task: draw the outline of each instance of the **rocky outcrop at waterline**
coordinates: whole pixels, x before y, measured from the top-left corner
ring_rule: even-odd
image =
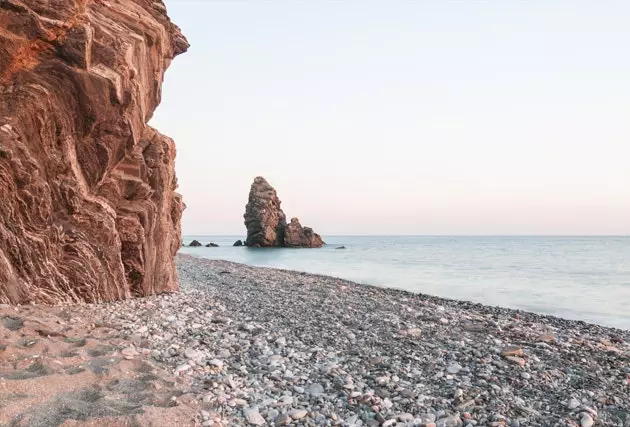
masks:
[[[255,178],[251,187],[244,217],[247,230],[246,245],[250,247],[321,247],[324,243],[320,236],[307,227],[302,227],[297,218],[293,218],[288,225],[286,221],[286,216],[281,207],[281,202],[277,195],[276,190],[261,176]]]
[[[175,290],[177,286],[173,257],[181,245],[180,221],[183,208],[181,196],[175,192],[177,185],[174,168],[175,148],[173,141],[146,125],[160,101],[163,76],[172,59],[187,50],[188,44],[177,26],[171,23],[162,0],[66,1],[9,0],[0,2],[0,201],[0,303],[95,301],[114,300]]]
[[[300,223],[298,218],[292,218],[290,223],[285,227],[285,237],[284,239],[286,247],[308,247],[312,248],[324,246],[324,243],[320,235],[314,232],[312,228],[308,227],[303,227]]]

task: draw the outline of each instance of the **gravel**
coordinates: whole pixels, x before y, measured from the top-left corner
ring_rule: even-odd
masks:
[[[185,381],[204,407],[197,420],[205,426],[288,425],[321,426],[630,426],[630,332],[621,330],[507,309],[357,284],[335,278],[281,270],[252,267],[224,261],[210,261],[179,255],[177,260],[181,289],[180,293],[90,307],[102,321],[116,325],[122,334],[136,343],[136,350],[150,356]]]

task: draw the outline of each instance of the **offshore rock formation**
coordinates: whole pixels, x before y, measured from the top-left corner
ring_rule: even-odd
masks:
[[[280,247],[284,246],[284,231],[286,224],[286,217],[280,206],[281,204],[274,188],[262,177],[256,177],[251,187],[244,217],[247,230],[247,234],[246,245],[250,247]]]
[[[247,233],[246,245],[250,247],[321,247],[324,243],[319,235],[313,232],[311,228],[301,226],[297,218],[292,218],[290,225],[286,224],[286,216],[281,207],[281,202],[275,190],[264,178],[259,176],[255,178],[250,190],[249,197],[244,216]]]
[[[113,300],[177,290],[174,256],[181,245],[180,221],[184,204],[176,192],[177,182],[174,171],[175,147],[173,141],[146,125],[160,101],[163,74],[173,58],[187,50],[188,44],[178,28],[168,18],[162,0],[2,0],[0,4],[0,201],[0,303],[46,303]]]
[[[302,226],[297,218],[292,218],[290,223],[285,227],[285,247],[305,247],[314,248],[323,246],[324,243],[320,235],[314,232],[312,228],[308,227],[302,227]]]

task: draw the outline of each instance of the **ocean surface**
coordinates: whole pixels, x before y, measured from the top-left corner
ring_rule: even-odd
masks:
[[[630,330],[630,237],[445,237],[409,236],[324,236],[328,246],[320,249],[259,249],[231,246],[234,242],[244,236],[184,236],[184,242],[187,246],[194,238],[205,244],[212,242],[219,244],[219,248],[182,248],[180,252],[206,258],[227,260],[257,266],[273,267],[334,276],[356,282],[400,289],[455,299],[472,301],[495,306],[509,307]],[[342,244],[347,249],[335,249]]]

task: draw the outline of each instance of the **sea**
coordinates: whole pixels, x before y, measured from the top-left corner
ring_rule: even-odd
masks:
[[[630,236],[616,237],[555,237],[521,236],[515,237],[437,236],[324,236],[327,246],[317,249],[253,248],[231,246],[234,242],[244,236],[183,236],[187,246],[194,238],[204,244],[212,242],[219,244],[218,248],[196,247],[182,247],[179,252],[205,258],[226,260],[256,266],[272,267],[333,276],[357,282],[443,297],[523,310],[630,330]]]

